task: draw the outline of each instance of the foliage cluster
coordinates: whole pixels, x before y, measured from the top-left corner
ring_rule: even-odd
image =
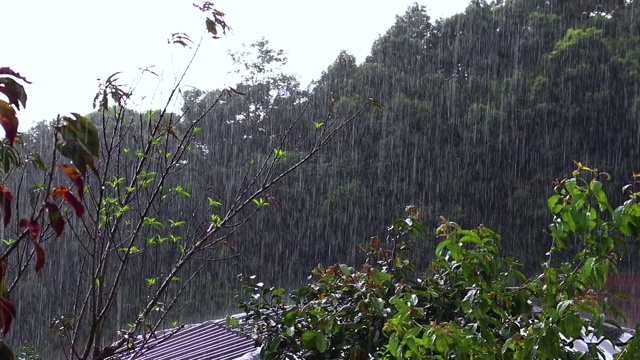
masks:
[[[267,287],[252,277],[243,278],[246,295],[241,303],[253,336],[262,347],[261,354],[265,359],[293,359],[299,356],[309,359],[368,359],[372,358],[421,359],[475,358],[480,359],[533,359],[606,358],[604,352],[616,348],[620,359],[635,359],[640,342],[638,338],[620,340],[624,331],[611,316],[618,318],[621,314],[604,288],[607,279],[617,273],[620,253],[628,241],[637,241],[640,237],[640,205],[637,179],[626,188],[627,201],[613,209],[603,188],[602,179],[609,176],[576,162],[577,167],[572,176],[558,182],[547,204],[554,218],[548,229],[553,244],[539,274],[527,278],[520,270],[522,265],[500,253],[501,236],[484,225],[468,230],[442,217],[435,233],[439,242],[435,250],[435,258],[423,272],[404,256],[417,235],[425,232],[417,207],[408,206],[408,217],[392,224],[384,241],[376,237],[360,249],[367,257],[359,269],[343,264],[315,267],[308,283],[287,295],[282,288]]]

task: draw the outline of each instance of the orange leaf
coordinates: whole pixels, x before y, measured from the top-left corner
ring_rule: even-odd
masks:
[[[8,103],[0,99],[0,124],[3,128],[10,145],[13,146],[17,133],[18,126],[19,122],[16,116],[15,109]]]
[[[81,217],[84,213],[84,207],[70,191],[67,187],[57,187],[53,189],[53,193],[58,196],[62,198],[66,203],[72,207],[78,217]]]
[[[33,244],[36,255],[36,261],[35,268],[36,272],[40,271],[44,265],[45,261],[45,255],[44,251],[42,247],[38,241],[38,237],[40,233],[40,226],[38,222],[34,220],[21,219],[19,223],[19,228],[21,229],[25,227],[29,229],[29,233]]]
[[[66,164],[61,164],[60,166],[65,172],[70,179],[71,179],[78,190],[78,194],[81,200],[84,196],[84,188],[82,176],[80,172],[73,166]]]

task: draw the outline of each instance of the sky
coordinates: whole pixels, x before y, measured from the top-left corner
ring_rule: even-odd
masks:
[[[197,44],[203,34],[205,16],[192,6],[193,0],[111,0],[107,1],[85,0],[33,0],[29,1],[8,1],[2,5],[3,19],[0,23],[0,32],[4,39],[0,67],[7,66],[25,76],[33,84],[25,84],[28,97],[26,109],[18,111],[21,132],[38,122],[74,112],[85,114],[91,112],[93,99],[98,89],[98,79],[105,79],[117,71],[121,83],[135,90],[129,106],[141,110],[164,106],[172,87],[181,76],[194,53],[196,45],[189,49],[166,44],[172,33],[185,32]],[[272,48],[286,50],[289,61],[285,71],[298,75],[303,86],[319,76],[335,59],[341,50],[348,50],[361,63],[369,53],[373,42],[394,24],[396,16],[403,14],[416,0],[271,0],[213,0],[217,9],[226,13],[225,20],[234,31],[217,41],[205,36],[181,88],[195,87],[208,90],[234,85],[235,78],[229,74],[233,67],[228,54],[265,36]],[[417,2],[426,6],[432,19],[450,16],[463,11],[470,0],[423,0]],[[178,111],[180,103],[171,103],[168,109]],[[144,68],[150,68],[157,76],[149,72],[141,73]]]

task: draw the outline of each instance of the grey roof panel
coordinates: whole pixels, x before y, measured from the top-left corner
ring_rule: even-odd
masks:
[[[145,347],[144,354],[135,358],[141,360],[232,360],[243,356],[256,350],[253,340],[243,336],[235,329],[226,326],[224,320],[215,320],[183,328],[167,338],[163,336],[149,340]],[[129,359],[136,353],[132,351],[122,353],[110,359]],[[171,334],[166,330],[163,334]]]

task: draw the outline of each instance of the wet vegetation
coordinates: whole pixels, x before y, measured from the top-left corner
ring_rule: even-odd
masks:
[[[245,294],[240,303],[246,315],[246,319],[230,318],[228,322],[237,326],[242,320],[248,332],[260,346],[263,359],[372,359],[450,359],[454,358],[507,359],[614,359],[636,359],[639,340],[632,329],[623,329],[614,319],[620,316],[620,310],[611,303],[614,297],[603,288],[611,273],[618,273],[618,257],[626,243],[639,240],[640,210],[636,181],[628,186],[628,200],[614,209],[609,202],[601,180],[609,175],[577,163],[571,177],[558,181],[547,204],[553,219],[548,228],[552,244],[539,274],[528,277],[521,272],[521,264],[500,253],[501,236],[484,225],[468,230],[442,216],[436,232],[438,242],[433,259],[426,270],[420,270],[406,258],[418,236],[426,233],[416,206],[407,206],[407,217],[389,225],[386,238],[375,237],[359,248],[366,257],[358,269],[343,263],[327,267],[320,265],[313,270],[307,284],[285,296],[285,289],[266,286],[254,276],[242,278]]]
[[[15,195],[14,219],[27,218],[43,223],[39,240],[47,259],[38,275],[29,265],[36,243],[20,245],[8,260],[20,270],[9,270],[11,298],[17,303],[16,321],[7,339],[15,345],[27,340],[45,354],[69,349],[69,337],[80,343],[97,342],[78,358],[100,357],[109,343],[142,332],[151,322],[155,329],[216,318],[238,311],[233,297],[240,289],[237,274],[260,274],[260,281],[288,289],[301,285],[315,264],[356,264],[363,260],[358,245],[386,231],[386,223],[403,216],[406,204],[414,204],[423,225],[406,257],[420,273],[434,260],[441,214],[465,230],[483,224],[501,234],[500,252],[523,263],[519,270],[526,277],[539,272],[555,237],[548,225],[555,215],[547,210],[555,179],[563,179],[575,160],[607,170],[612,179],[605,182],[611,204],[622,204],[629,194],[620,190],[638,168],[640,97],[640,32],[637,1],[601,0],[574,1],[510,0],[490,2],[474,0],[463,13],[444,19],[432,19],[422,5],[411,6],[373,46],[367,59],[356,59],[344,50],[306,90],[286,69],[286,52],[272,49],[264,38],[233,56],[242,79],[231,89],[207,90],[182,89],[182,114],[170,114],[161,110],[139,113],[126,108],[126,96],[113,77],[104,82],[95,113],[87,115],[102,140],[93,170],[90,158],[79,158],[59,143],[64,134],[45,121],[16,139],[22,158],[7,146],[3,147],[3,182]],[[78,187],[73,175],[55,173],[50,179],[41,172],[62,154],[87,176],[87,215],[78,218],[74,204],[58,202],[68,229],[57,238],[56,221],[43,222],[51,181]],[[622,271],[632,270],[638,244],[629,241],[618,264]],[[3,235],[9,248],[36,226],[29,221]],[[124,257],[129,271],[118,278],[114,291],[99,291]],[[83,299],[94,299],[100,318],[78,313]],[[564,260],[572,260],[582,243],[578,237],[565,240],[565,246],[573,249]],[[206,7],[212,13],[206,26],[220,29],[223,14]],[[177,275],[171,266],[191,249],[195,251]],[[102,253],[120,260],[98,267]],[[88,330],[78,330],[80,321],[88,321]],[[99,327],[100,340],[88,338]],[[265,186],[282,172],[277,184]],[[178,45],[187,35],[176,33]]]

